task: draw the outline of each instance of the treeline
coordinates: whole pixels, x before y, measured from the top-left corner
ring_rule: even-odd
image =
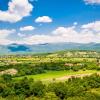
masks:
[[[72,63],[60,61],[58,62],[47,62],[43,63],[45,62],[37,64],[26,63],[20,64],[10,65],[0,66],[0,71],[12,68],[16,69],[18,72],[16,75],[17,76],[32,75],[38,74],[45,73],[48,71],[55,71],[68,70],[77,71],[82,70],[86,71],[84,70],[100,70],[100,68],[97,64],[96,62],[70,62]],[[71,63],[71,67],[70,65]]]
[[[77,100],[89,100],[87,99],[94,100],[100,100],[100,95],[96,95],[91,92],[90,90],[96,88],[100,88],[100,76],[96,74],[82,78],[77,78],[73,77],[64,82],[59,82],[53,81],[53,82],[48,84],[44,84],[40,81],[35,81],[32,79],[27,79],[26,77],[20,80],[14,81],[10,75],[4,75],[0,77],[0,100],[76,100],[77,97]],[[4,98],[6,99],[3,99]]]

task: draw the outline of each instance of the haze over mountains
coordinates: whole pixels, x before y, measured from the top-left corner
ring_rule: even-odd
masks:
[[[100,50],[100,44],[98,43],[90,43],[86,44],[76,43],[55,43],[49,44],[51,43],[47,43],[43,44],[38,44],[32,45],[20,44],[16,44],[4,45],[0,45],[0,54],[12,54],[16,53],[14,54],[18,53],[16,54],[29,53],[40,53],[51,52],[63,50]]]

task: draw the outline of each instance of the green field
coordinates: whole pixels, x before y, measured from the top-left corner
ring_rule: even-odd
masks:
[[[37,55],[20,55],[2,56],[0,58],[0,100],[90,100],[100,100],[100,52],[92,51],[68,51],[64,52],[52,53],[47,54]]]
[[[47,81],[51,80],[55,78],[61,78],[61,77],[73,75],[74,77],[74,75],[83,74],[91,74],[99,72],[100,71],[92,70],[81,71],[83,70],[75,72],[73,71],[49,71],[45,73],[41,74],[33,75],[28,75],[21,77],[13,78],[16,80],[22,79],[23,77],[32,78],[35,80]]]

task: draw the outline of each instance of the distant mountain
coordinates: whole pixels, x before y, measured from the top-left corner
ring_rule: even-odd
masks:
[[[12,45],[8,45],[7,48],[12,52],[21,52],[19,51],[29,52],[30,50],[30,48],[28,46],[24,45],[20,44],[22,45],[14,44],[10,44]]]
[[[16,54],[29,53],[41,53],[50,52],[64,50],[99,50],[100,52],[100,43],[90,43],[86,44],[76,43],[55,43],[49,44],[51,43],[46,43],[44,44],[30,45],[22,44],[18,45],[20,44],[16,44],[4,45],[0,45],[0,54],[14,54],[18,53]]]

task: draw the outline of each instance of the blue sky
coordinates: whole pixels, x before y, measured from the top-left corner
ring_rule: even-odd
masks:
[[[28,44],[35,44],[48,42],[52,43],[57,42],[80,42],[82,39],[81,43],[96,42],[100,43],[100,28],[99,30],[100,24],[100,0],[0,0],[0,44],[20,43],[21,44],[25,43]],[[76,37],[76,41],[75,39]]]

